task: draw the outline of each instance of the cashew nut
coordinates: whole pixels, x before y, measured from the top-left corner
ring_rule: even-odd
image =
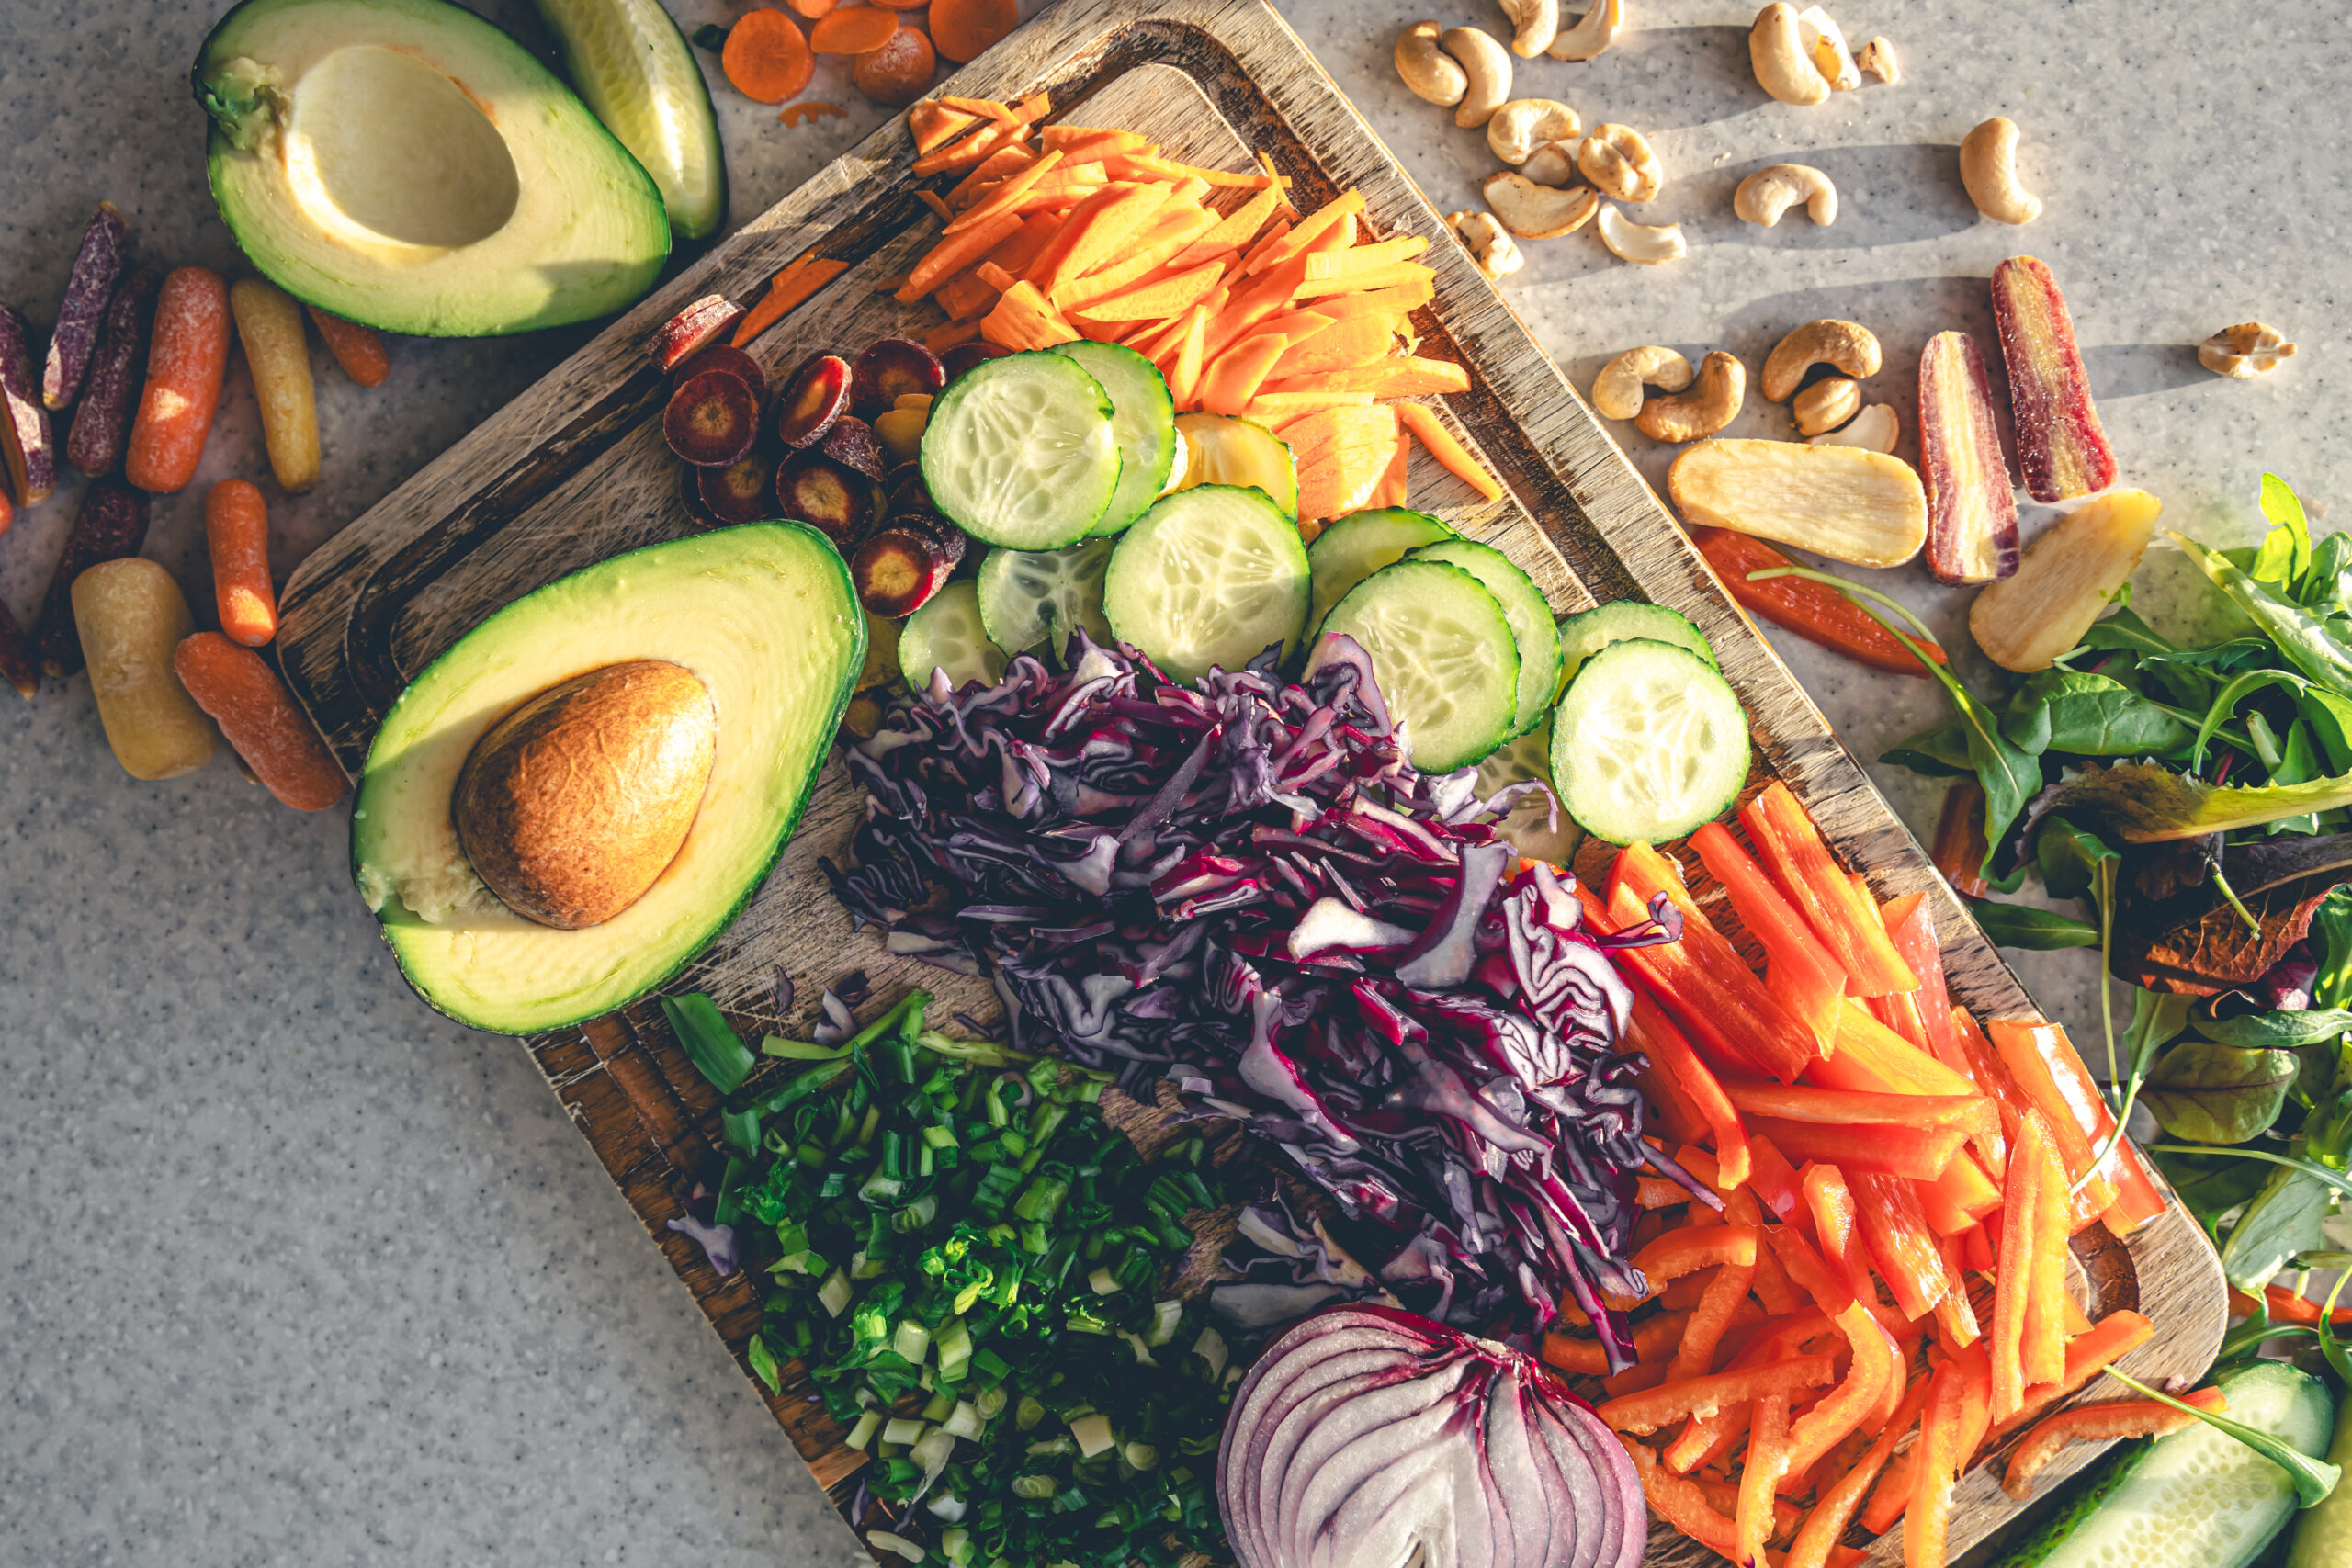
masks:
[[[1657,385],[1668,393],[1679,392],[1690,386],[1694,373],[1688,360],[1677,351],[1659,345],[1645,345],[1623,352],[1606,364],[1592,383],[1590,400],[1593,408],[1606,418],[1620,420],[1632,419],[1642,412],[1645,384]]]
[[[1776,100],[1804,107],[1825,102],[1832,91],[1829,81],[1815,65],[1804,42],[1796,8],[1783,0],[1776,0],[1757,15],[1749,37],[1751,62],[1759,85]]]
[[[1638,429],[1655,440],[1679,444],[1709,437],[1725,429],[1741,410],[1747,376],[1742,362],[1728,353],[1718,351],[1705,355],[1691,389],[1680,394],[1652,399],[1642,408],[1635,421]]]
[[[1883,361],[1879,342],[1867,328],[1849,321],[1821,319],[1803,324],[1783,337],[1768,356],[1761,377],[1761,389],[1768,401],[1780,402],[1791,398],[1814,363],[1828,363],[1849,377],[1865,378],[1877,373]]]
[[[1797,393],[1791,406],[1798,434],[1808,438],[1843,426],[1858,413],[1862,403],[1860,384],[1844,377],[1833,377],[1813,384]]]
[[[1419,98],[1443,107],[1451,107],[1462,101],[1469,82],[1461,65],[1439,47],[1440,24],[1433,19],[1414,22],[1398,35],[1394,51],[1394,63],[1402,81]]]
[[[1835,91],[1853,90],[1860,85],[1860,72],[1840,29],[1823,6],[1815,4],[1799,14],[1800,37],[1816,68]]]
[[[1550,143],[1575,140],[1581,128],[1580,117],[1570,106],[1551,99],[1521,98],[1504,104],[1487,123],[1487,137],[1490,149],[1505,164],[1522,165],[1539,148]]]
[[[1483,127],[1509,98],[1512,73],[1511,57],[1495,39],[1477,28],[1455,27],[1440,34],[1440,47],[1459,63],[1466,78],[1466,90],[1456,107],[1455,123],[1460,129]]]
[[[1808,445],[1853,446],[1882,454],[1893,454],[1900,434],[1899,416],[1889,404],[1870,404],[1840,429],[1812,436]]]
[[[1833,182],[1820,170],[1802,164],[1778,164],[1757,171],[1741,181],[1735,193],[1735,213],[1741,220],[1770,229],[1791,207],[1802,202],[1816,226],[1829,226],[1838,215],[1838,197]]]
[[[1491,209],[1503,226],[1520,238],[1535,239],[1560,237],[1575,231],[1591,220],[1600,204],[1597,193],[1583,186],[1565,190],[1538,185],[1516,172],[1504,170],[1488,176],[1481,188]]]
[[[1689,254],[1679,223],[1655,227],[1634,224],[1617,207],[1603,204],[1599,210],[1598,226],[1602,242],[1611,252],[1624,261],[1652,265],[1680,259]]]
[[[2232,378],[2249,379],[2269,372],[2297,353],[2297,345],[2273,327],[2257,321],[2230,326],[2205,340],[2199,347],[2199,361],[2209,370]]]
[[[1520,167],[1522,175],[1534,183],[1555,187],[1567,186],[1577,178],[1572,144],[1566,142],[1550,142],[1537,148]]]
[[[1522,58],[1531,58],[1542,53],[1554,42],[1558,28],[1558,0],[1499,0],[1502,10],[1514,24],[1516,31],[1510,46],[1512,51]]]
[[[1641,204],[1656,197],[1663,185],[1662,164],[1645,138],[1628,126],[1611,122],[1596,126],[1584,141],[1577,154],[1577,168],[1598,190],[1621,201]]]
[[[1871,39],[1857,57],[1857,66],[1862,72],[1875,76],[1891,86],[1900,81],[1899,62],[1891,40],[1882,36]]]
[[[1623,23],[1623,0],[1593,0],[1577,24],[1561,29],[1545,51],[1554,58],[1573,61],[1589,61],[1600,55],[1612,42]]]
[[[1448,214],[1446,220],[1477,264],[1482,273],[1491,281],[1517,272],[1523,266],[1523,254],[1498,220],[1490,212],[1466,209]]]
[[[2019,183],[2015,161],[2020,133],[2015,122],[1998,116],[1974,128],[1962,141],[1960,153],[1961,178],[1972,201],[1983,214],[2005,224],[2022,225],[2034,220],[2042,210],[2042,202]]]

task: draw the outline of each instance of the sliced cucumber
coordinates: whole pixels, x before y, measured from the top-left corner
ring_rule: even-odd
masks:
[[[1171,678],[1192,682],[1215,666],[1236,671],[1278,642],[1285,659],[1295,648],[1304,627],[1310,583],[1307,558],[1293,520],[1261,491],[1251,488],[1213,485],[1176,491],[1159,501],[1116,541],[1103,585],[1104,611],[1114,634],[1139,649]]]
[[[1294,519],[1297,512],[1297,487],[1295,463],[1290,447],[1261,424],[1236,416],[1194,412],[1180,415],[1174,423],[1184,446],[1184,470],[1177,488],[1187,489],[1205,485],[1230,485],[1258,488]]]
[[[1078,542],[1103,516],[1119,487],[1122,464],[1110,395],[1074,358],[1049,350],[1019,353],[983,362],[958,378],[932,405],[920,450],[921,473],[934,504],[966,532],[986,543],[1020,550],[1055,549]]]
[[[2297,1522],[2285,1568],[2338,1568],[2352,1562],[2352,1488],[2340,1483],[2328,1498],[2305,1511]],[[2341,1400],[2336,1413],[2335,1436],[2327,1458],[2340,1468],[2352,1472],[2352,1397]]]
[[[1645,638],[1683,647],[1701,658],[1712,670],[1721,667],[1705,637],[1687,617],[1666,606],[1634,601],[1619,601],[1569,616],[1558,625],[1563,663],[1563,681],[1572,681],[1586,660],[1609,643],[1632,638]]]
[[[535,0],[537,11],[558,40],[567,74],[591,111],[641,164],[658,186],[673,231],[684,238],[701,239],[717,231],[727,216],[727,182],[722,144],[704,75],[684,36],[659,0]]]
[[[1366,577],[1334,605],[1318,635],[1347,634],[1366,649],[1391,716],[1404,731],[1411,761],[1425,773],[1448,773],[1481,761],[1513,735],[1520,667],[1516,638],[1499,604],[1471,572],[1443,562],[1405,560]]]
[[[2073,1519],[2064,1535],[2037,1537],[2007,1562],[2034,1568],[2246,1568],[2296,1512],[2296,1495],[2284,1471],[2222,1432],[2199,1423],[2155,1441],[2094,1507]],[[2218,1380],[2232,1419],[2272,1435],[2305,1454],[2318,1456],[2327,1445],[2334,1402],[2322,1382],[2279,1362],[2264,1362]]]
[[[1521,735],[1532,730],[1547,719],[1558,691],[1561,658],[1558,630],[1546,599],[1527,573],[1493,547],[1467,539],[1454,539],[1415,549],[1407,558],[1438,560],[1471,571],[1498,601],[1512,628],[1521,661],[1514,728]]]
[[[1458,537],[1450,526],[1430,514],[1400,508],[1362,510],[1335,520],[1319,533],[1309,548],[1314,593],[1309,623],[1310,635],[1317,629],[1332,606],[1364,579],[1416,549]]]
[[[1556,865],[1568,865],[1584,833],[1564,811],[1555,811],[1555,798],[1542,792],[1531,792],[1520,799],[1496,825],[1496,832],[1525,856],[1546,860]],[[1506,743],[1478,764],[1475,786],[1479,799],[1487,799],[1510,784],[1530,779],[1550,780],[1551,716],[1547,712],[1533,729]]]
[[[977,576],[978,611],[988,637],[999,649],[1023,652],[1050,640],[1056,660],[1063,660],[1071,626],[1082,626],[1097,644],[1108,646],[1114,638],[1102,610],[1102,583],[1114,543],[1106,539],[1091,539],[1058,551],[1023,552],[1001,549],[989,551]]]
[[[919,693],[928,690],[934,668],[945,671],[952,689],[958,690],[975,681],[989,686],[1001,681],[1010,662],[1007,653],[989,638],[981,617],[976,583],[970,580],[954,581],[905,619],[899,641],[899,667],[910,688]]]
[[[1747,716],[1733,691],[1714,669],[1686,648],[1645,637],[1608,643],[1584,662],[1555,715],[1551,762],[1555,787],[1566,809],[1587,832],[1612,843],[1662,842],[1681,838],[1731,807],[1747,774],[1750,752]]]
[[[1076,360],[1106,391],[1112,400],[1114,430],[1123,460],[1118,486],[1110,503],[1090,531],[1094,537],[1114,534],[1129,526],[1170,487],[1180,457],[1173,400],[1160,370],[1140,354],[1120,345],[1080,341],[1058,345],[1053,351]]]

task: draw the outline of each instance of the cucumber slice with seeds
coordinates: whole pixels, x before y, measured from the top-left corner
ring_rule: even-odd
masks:
[[[1548,602],[1527,573],[1493,547],[1469,539],[1455,539],[1413,550],[1407,558],[1436,560],[1469,570],[1496,598],[1513,631],[1521,660],[1514,727],[1519,735],[1530,732],[1548,719],[1556,694],[1561,660],[1559,636]]]
[[[1118,489],[1122,464],[1111,400],[1101,384],[1073,358],[1052,351],[1031,351],[984,361],[956,379],[932,405],[920,452],[922,476],[934,504],[953,522],[984,543],[1022,550],[1055,549],[1078,542],[1104,514]]]
[[[1188,489],[1204,485],[1230,485],[1258,488],[1294,520],[1297,512],[1297,484],[1292,449],[1263,425],[1240,417],[1193,412],[1177,417],[1176,427],[1184,446],[1185,468],[1177,488]]]
[[[974,681],[991,686],[1001,681],[1010,662],[1008,655],[989,638],[980,615],[976,583],[969,580],[953,581],[904,619],[898,649],[901,671],[910,688],[918,692],[928,691],[933,668],[945,670],[952,691]]]
[[[1747,715],[1721,674],[1685,647],[1644,637],[1609,643],[1586,660],[1555,714],[1551,761],[1555,790],[1576,822],[1595,837],[1618,844],[1676,840],[1730,808],[1748,774],[1750,750]]]
[[[1513,735],[1519,676],[1517,642],[1501,605],[1474,575],[1459,567],[1436,561],[1407,559],[1376,571],[1355,586],[1330,610],[1318,635],[1346,634],[1365,649],[1392,718],[1403,729],[1410,760],[1425,773],[1449,773],[1481,761]]]
[[[1458,537],[1448,525],[1429,514],[1401,508],[1363,510],[1344,516],[1326,526],[1308,548],[1315,592],[1308,625],[1312,636],[1333,606],[1363,580],[1419,548]]]
[[[1572,680],[1586,660],[1609,643],[1632,638],[1645,638],[1683,647],[1702,660],[1711,668],[1721,668],[1706,638],[1686,616],[1663,605],[1634,601],[1611,602],[1568,617],[1559,624],[1564,681]]]
[[[1309,566],[1295,524],[1270,499],[1254,488],[1204,486],[1169,494],[1116,540],[1103,584],[1103,607],[1111,628],[1121,640],[1133,644],[1171,678],[1189,683],[1216,667],[1237,671],[1278,643],[1285,659],[1295,649],[1303,629],[1309,594]]]
[[[1080,341],[1058,345],[1052,351],[1075,360],[1103,388],[1112,400],[1114,430],[1121,453],[1122,466],[1118,486],[1108,506],[1091,530],[1092,537],[1115,534],[1131,525],[1168,489],[1180,456],[1173,400],[1161,373],[1148,358],[1131,349],[1114,344]]]
[[[1050,641],[1056,660],[1063,661],[1071,626],[1083,626],[1096,644],[1107,646],[1114,640],[1102,609],[1103,578],[1114,546],[1110,539],[1090,539],[1058,551],[1023,552],[1001,549],[989,551],[977,577],[978,612],[989,640],[1000,649],[1020,652]]]

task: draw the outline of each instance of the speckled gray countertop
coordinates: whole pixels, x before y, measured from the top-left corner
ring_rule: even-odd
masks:
[[[243,781],[226,756],[187,779],[135,785],[115,768],[82,679],[0,707],[0,1185],[12,1220],[0,1247],[0,1563],[833,1563],[860,1555],[517,1048],[437,1019],[409,997],[344,878],[345,813],[299,818]],[[1627,0],[1629,33],[1598,62],[1523,62],[1515,87],[1648,132],[1669,170],[1653,221],[1683,220],[1695,254],[1663,270],[1621,265],[1589,233],[1535,244],[1508,295],[1580,386],[1611,353],[1647,341],[1760,357],[1788,326],[1823,313],[1860,318],[1885,340],[1888,367],[1871,390],[1901,410],[1909,457],[1917,347],[1944,326],[1986,330],[1985,276],[2006,254],[2040,254],[2065,285],[2125,478],[2165,497],[2167,521],[2231,543],[2247,534],[2261,468],[2288,475],[2323,517],[2345,474],[2351,43],[2327,0],[2151,6],[2141,0],[1833,6],[1850,35],[1893,37],[1906,74],[1805,110],[1766,100],[1746,65],[1746,3]],[[0,295],[46,325],[82,224],[101,197],[119,205],[150,258],[238,267],[207,195],[186,72],[218,4],[11,0],[0,84]],[[306,498],[272,497],[278,573],[584,340],[561,332],[508,343],[396,343],[390,383],[361,392],[318,355],[326,477]],[[1488,0],[1295,0],[1284,11],[1442,209],[1467,204],[1490,164],[1482,138],[1403,92],[1386,62],[1396,28],[1424,14],[1503,29]],[[763,209],[879,121],[827,66],[809,96],[850,105],[846,116],[790,130],[720,87],[738,222]],[[249,383],[237,367],[198,484],[157,502],[148,552],[206,604],[199,497],[212,479],[263,472]],[[1926,682],[1868,674],[1786,640],[1788,659],[1863,759],[1938,716]],[[1958,186],[1954,147],[1970,125],[2002,112],[2026,128],[2025,170],[2049,213],[2023,231],[1978,221]],[[1742,174],[1786,159],[1828,169],[1846,207],[1835,228],[1739,226],[1728,197]],[[2199,371],[2188,344],[2248,316],[2272,320],[2302,344],[2301,356],[2266,383],[2229,385]],[[0,599],[28,622],[72,515],[72,488],[0,536]],[[2085,964],[2065,954],[2020,964],[2048,1006],[2092,1034]],[[1880,575],[1957,639],[1966,605],[1912,570]],[[1910,821],[1931,823],[1936,790],[1873,768]],[[687,25],[733,15],[730,0],[677,0]],[[1667,455],[1622,432],[1655,483]],[[1783,434],[1754,404],[1734,434]],[[2153,556],[2143,581],[2160,588],[2179,562]]]

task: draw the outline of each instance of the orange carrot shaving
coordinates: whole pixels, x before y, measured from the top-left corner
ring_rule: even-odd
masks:
[[[738,349],[748,344],[847,269],[847,262],[803,256],[781,270],[772,282],[768,292],[737,324],[729,341]]]
[[[1026,141],[1027,124],[1018,120],[990,120],[981,124],[964,138],[917,157],[911,168],[919,175],[969,169],[1000,149]]]
[[[908,111],[908,124],[918,154],[928,153],[977,124],[982,116],[970,111],[953,107],[946,100],[932,99],[912,105]]]
[[[1407,429],[1441,464],[1489,502],[1501,499],[1502,488],[1482,463],[1448,430],[1433,408],[1418,402],[1401,402],[1396,407]]]
[[[973,228],[944,237],[914,265],[905,285],[893,294],[899,302],[911,304],[961,268],[974,264],[1023,226],[1024,219],[1006,211]]]
[[[889,41],[899,26],[896,17],[888,10],[867,6],[847,6],[831,9],[816,20],[808,34],[808,46],[815,53],[859,55],[878,49]]]
[[[729,83],[753,101],[774,104],[794,96],[808,85],[815,69],[813,56],[798,25],[784,13],[772,7],[759,7],[744,13],[729,28],[721,53],[721,67]]]

